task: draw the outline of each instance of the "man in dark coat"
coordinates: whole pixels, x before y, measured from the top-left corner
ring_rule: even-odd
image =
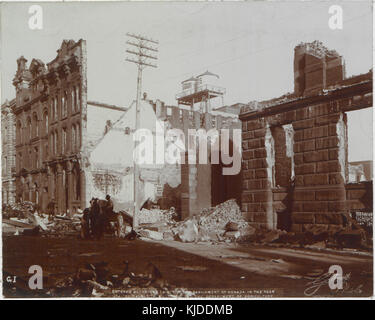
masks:
[[[99,239],[100,238],[102,234],[101,217],[100,207],[97,198],[93,198],[90,202],[91,202],[90,217],[90,222],[92,233],[94,237]]]
[[[54,199],[53,199],[48,203],[47,207],[47,211],[49,218],[52,217],[54,217],[55,213],[56,203]]]
[[[88,239],[90,236],[90,209],[86,208],[85,210],[84,208],[83,215],[81,221],[81,238],[84,239]]]
[[[107,202],[106,207],[106,213],[109,218],[112,215],[113,211],[113,203],[110,196],[107,193],[106,198]]]

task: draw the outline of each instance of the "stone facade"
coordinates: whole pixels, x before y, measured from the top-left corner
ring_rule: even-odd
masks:
[[[20,57],[17,61],[18,68],[13,83],[16,89],[16,104],[13,109],[16,119],[16,200],[26,200],[35,202],[44,210],[51,200],[55,201],[57,212],[61,213],[69,211],[73,213],[76,209],[84,206],[85,200],[84,174],[81,168],[85,154],[83,144],[86,135],[84,131],[86,126],[86,69],[85,41],[81,40],[77,42],[64,40],[58,52],[57,57],[46,65],[38,59],[33,59],[27,69],[25,57]]]
[[[86,59],[86,44],[84,40],[75,41],[71,40],[64,40],[55,59],[45,65],[41,60],[33,59],[29,68],[26,65],[27,60],[23,57],[17,60],[18,68],[13,83],[16,88],[16,102],[12,109],[15,116],[16,156],[16,166],[15,170],[16,184],[16,200],[27,200],[37,203],[41,209],[45,210],[49,202],[55,201],[57,213],[76,212],[78,208],[86,208],[91,197],[90,189],[86,186],[88,179],[88,159],[91,151],[111,125],[124,114],[126,108],[87,100]]]
[[[11,102],[6,101],[1,107],[1,123],[2,151],[2,204],[14,204],[15,202],[16,189],[15,186],[15,176],[14,178],[16,164],[15,145],[16,135],[15,128],[15,119],[12,108],[13,108],[16,102],[14,98]]]
[[[243,152],[243,176],[242,211],[249,221],[256,225],[271,229],[280,228],[295,231],[303,231],[307,225],[314,224],[336,225],[345,223],[345,215],[354,208],[365,208],[364,203],[360,204],[358,199],[365,194],[370,194],[363,189],[370,188],[363,185],[358,187],[348,186],[348,156],[346,112],[363,108],[372,107],[372,72],[345,79],[343,60],[336,52],[330,51],[317,42],[298,45],[295,50],[294,70],[295,78],[295,92],[276,99],[260,102],[254,102],[243,108],[240,118],[242,122]]]
[[[232,176],[222,176],[221,171],[223,164],[193,164],[185,162],[178,168],[166,166],[156,179],[154,174],[146,173],[144,177],[154,184],[154,192],[158,192],[161,206],[175,206],[184,218],[206,207],[217,204],[230,198],[237,198],[247,219],[254,224],[273,229],[281,226],[285,229],[299,231],[309,224],[344,224],[344,215],[351,210],[369,207],[369,196],[372,183],[348,184],[347,135],[346,112],[372,106],[372,72],[346,79],[343,59],[335,51],[327,50],[319,41],[296,46],[294,64],[295,92],[267,101],[249,103],[241,106],[240,122],[237,115],[219,111],[201,112],[184,107],[166,106],[159,99],[155,102],[144,99],[157,119],[166,123],[169,128],[180,129],[188,138],[188,129],[239,129],[242,121],[242,173]],[[6,171],[11,171],[14,166],[11,155],[16,154],[14,173],[16,190],[15,200],[27,200],[35,202],[43,209],[54,199],[58,213],[73,212],[88,205],[95,192],[93,184],[101,184],[97,189],[102,193],[111,192],[103,187],[110,176],[107,171],[114,168],[99,168],[105,171],[103,176],[91,168],[90,158],[97,147],[106,143],[105,136],[121,118],[125,117],[127,109],[100,103],[87,101],[86,58],[86,45],[84,39],[77,42],[64,40],[55,59],[46,65],[38,59],[33,59],[27,68],[24,56],[17,60],[18,68],[13,82],[16,89],[16,98],[9,106],[2,107],[2,120],[13,121],[12,129],[3,133],[3,163],[7,163]],[[3,199],[12,202],[12,186],[8,185],[9,194],[3,194]],[[178,183],[167,184],[169,177],[176,177]],[[5,146],[15,140],[13,149]],[[182,157],[188,159],[185,151]]]

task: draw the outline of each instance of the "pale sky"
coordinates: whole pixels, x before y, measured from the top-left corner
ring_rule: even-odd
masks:
[[[371,1],[339,2],[343,9],[343,30],[332,30],[328,27],[329,7],[335,2],[295,2],[189,2],[124,2],[96,3],[92,2],[70,3],[39,3],[43,9],[43,30],[30,30],[28,26],[28,8],[33,3],[2,3],[1,18],[1,52],[2,64],[1,68],[2,92],[1,101],[14,98],[15,92],[12,82],[16,69],[16,59],[23,54],[30,64],[33,58],[40,59],[46,63],[54,59],[63,39],[87,40],[88,70],[88,99],[96,101],[125,106],[129,105],[136,95],[136,66],[126,61],[126,32],[141,34],[159,40],[158,69],[148,68],[144,71],[143,89],[151,99],[159,99],[169,104],[176,104],[175,96],[181,89],[181,81],[208,70],[220,75],[220,85],[226,88],[225,104],[272,98],[293,91],[293,61],[294,47],[301,42],[320,40],[330,49],[334,49],[345,58],[347,76],[368,72],[372,65],[372,16]]]

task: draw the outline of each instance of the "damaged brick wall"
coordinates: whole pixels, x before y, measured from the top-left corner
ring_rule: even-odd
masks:
[[[244,110],[241,115],[243,144],[243,177],[242,210],[247,220],[256,225],[271,228],[277,228],[277,214],[290,205],[286,213],[290,215],[292,231],[303,231],[307,225],[316,224],[335,225],[344,223],[344,217],[350,209],[345,186],[347,179],[347,144],[346,111],[372,107],[372,73],[344,80],[341,79],[342,72],[338,72],[337,79],[330,79],[336,85],[330,88],[322,84],[313,96],[311,89],[306,96],[301,91],[278,100],[260,102],[257,109]],[[302,67],[304,72],[309,69],[307,57]],[[304,93],[309,82],[305,82]],[[326,60],[326,56],[322,55],[321,59]],[[317,64],[316,60],[312,59],[312,63]],[[293,144],[293,152],[289,147]]]
[[[361,211],[372,212],[373,208],[373,186],[372,181],[365,181],[358,183],[350,183],[345,185],[347,204],[348,208],[350,212]]]
[[[295,47],[294,64],[294,85],[296,94],[302,96],[313,95],[318,93],[325,88],[336,84],[345,78],[345,65],[342,57],[335,50],[329,50],[319,41],[315,41],[311,43],[302,43]]]
[[[225,180],[226,187],[220,185],[220,188],[229,189],[232,185],[232,190],[223,194],[222,190],[217,190],[213,183],[221,179],[217,174],[218,168],[213,169],[209,159],[207,159],[207,164],[189,164],[187,151],[181,157],[185,159],[185,163],[181,165],[181,186],[168,191],[169,198],[179,196],[180,201],[176,200],[176,205],[181,209],[180,214],[183,219],[198,212],[204,208],[211,207],[214,202],[228,200],[228,197],[240,199],[240,180],[238,180],[241,174],[232,177]],[[168,107],[157,101],[155,113],[161,118],[168,119],[172,128],[181,129],[184,133],[186,141],[184,146],[188,146],[188,129],[195,129],[204,128],[207,132],[211,129],[216,128],[217,130],[224,129],[240,129],[241,124],[237,116],[214,111],[201,113],[200,112],[176,107]],[[210,154],[209,143],[208,145],[208,157]],[[197,163],[199,158],[199,154],[197,154]]]

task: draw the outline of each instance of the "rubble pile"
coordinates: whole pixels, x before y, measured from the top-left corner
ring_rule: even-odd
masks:
[[[9,204],[3,207],[2,214],[3,218],[7,219],[14,218],[23,219],[27,219],[27,216],[29,212],[33,212],[37,209],[34,203],[26,201],[23,202],[10,205],[11,204]]]
[[[33,236],[38,235],[44,235],[65,236],[71,234],[77,235],[80,230],[81,220],[81,215],[74,215],[73,217],[59,216],[60,215],[52,216],[38,212],[37,207],[33,202],[23,202],[12,205],[9,205],[3,208],[3,231],[5,230],[6,234],[17,235],[29,235]]]
[[[151,223],[161,222],[170,223],[168,224],[173,223],[175,222],[174,218],[176,213],[175,214],[175,210],[172,206],[169,210],[153,209],[148,210],[148,209],[143,208],[139,213],[138,220],[140,224]]]
[[[78,235],[81,229],[81,221],[77,214],[76,216],[72,218],[62,217],[57,216],[48,224],[47,225],[47,230],[45,230],[45,235],[61,236],[72,235]]]
[[[130,296],[169,297],[190,297],[194,295],[191,291],[183,288],[177,288],[169,284],[163,277],[159,269],[151,262],[146,265],[143,273],[137,274],[129,270],[129,265],[128,261],[124,261],[124,270],[119,274],[115,273],[111,270],[106,262],[86,263],[73,274],[61,279],[57,280],[52,288],[46,292],[46,295],[52,297],[71,296],[75,297],[79,296],[84,297],[119,297]]]
[[[202,210],[197,214],[184,220],[179,222],[169,219],[165,223],[159,221],[152,226],[147,226],[143,225],[144,229],[140,231],[140,235],[155,240],[178,240],[184,242],[217,242],[222,241],[229,242],[242,240],[255,232],[255,229],[248,224],[243,218],[239,207],[234,199],[232,199],[211,208],[206,208]]]
[[[234,199],[232,199],[211,208],[206,208],[191,217],[179,222],[168,221],[168,223],[159,221],[149,225],[144,224],[139,232],[140,237],[147,238],[154,240],[175,240],[185,242],[209,242],[213,243],[224,242],[242,242],[281,246],[291,246],[315,249],[331,248],[336,249],[346,248],[361,249],[371,249],[371,238],[359,224],[353,219],[346,217],[349,222],[346,226],[334,225],[306,225],[303,231],[296,233],[283,230],[271,230],[259,228],[255,228],[245,221],[239,207]]]
[[[16,206],[15,205],[16,209],[12,211],[7,211],[7,214],[4,214],[3,219],[3,232],[6,234],[17,235],[21,234],[28,235],[37,235],[41,231],[47,231],[48,218],[46,215],[40,214],[39,215],[32,203],[24,203]]]
[[[235,200],[232,199],[220,204],[213,208],[207,209],[203,209],[200,213],[197,220],[200,227],[205,229],[205,231],[209,232],[213,232],[219,230],[234,231],[238,231],[248,226],[248,223],[244,220],[240,209]]]
[[[188,242],[208,242],[212,243],[227,242],[242,242],[264,244],[279,246],[291,246],[318,249],[330,248],[337,249],[346,248],[372,250],[372,235],[352,217],[345,215],[346,225],[305,225],[303,231],[297,233],[280,230],[270,230],[259,228],[255,228],[245,221],[236,200],[232,199],[210,208],[205,208],[198,213],[182,221],[176,222],[176,213],[173,207],[169,210],[153,209],[141,209],[139,216],[139,230],[135,231],[132,228],[132,215],[126,212],[120,211],[116,221],[110,221],[110,230],[118,237],[130,240],[140,238],[160,241],[164,240]],[[4,208],[3,215],[3,233],[13,235],[37,235],[58,237],[73,236],[81,236],[83,214],[76,214],[71,217],[57,215],[51,216],[38,212],[36,206],[30,202],[25,202]]]
[[[204,209],[198,214],[184,221],[173,229],[172,230],[179,240],[184,242],[203,241],[219,242],[223,241],[227,242],[240,241],[244,240],[255,232],[255,229],[248,224],[244,219],[238,205],[234,199],[230,199],[225,202],[220,204],[215,207]]]
[[[342,226],[338,225],[334,226],[324,225],[311,225],[306,226],[304,231],[296,233],[282,230],[266,230],[258,229],[254,236],[253,242],[257,243],[274,245],[278,246],[297,247],[303,248],[318,249],[318,250],[328,248],[337,249],[341,249],[345,248],[350,249],[358,249],[371,250],[372,246],[372,241],[364,229],[360,228],[356,223],[352,222],[349,226]]]

